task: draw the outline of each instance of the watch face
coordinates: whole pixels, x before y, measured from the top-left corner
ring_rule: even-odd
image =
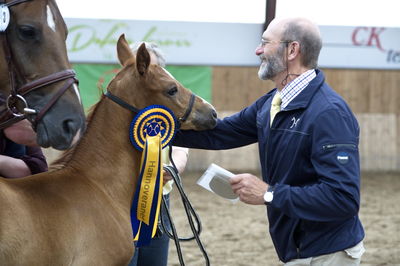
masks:
[[[266,192],[264,195],[264,200],[267,202],[271,202],[273,198],[273,193],[271,192]]]

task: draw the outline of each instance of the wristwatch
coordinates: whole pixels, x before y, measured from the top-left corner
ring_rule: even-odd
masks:
[[[268,205],[272,202],[273,198],[273,186],[269,186],[263,197],[264,199],[264,204],[266,205]]]

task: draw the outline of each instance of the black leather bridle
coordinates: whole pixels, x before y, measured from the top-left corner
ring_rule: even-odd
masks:
[[[11,91],[6,101],[6,109],[0,113],[0,129],[4,129],[12,124],[24,119],[29,115],[36,114],[36,116],[32,123],[34,129],[45,114],[57,101],[65,92],[70,87],[75,83],[77,84],[78,82],[75,71],[71,69],[67,69],[59,72],[54,73],[25,84],[18,89],[15,84],[14,72],[18,71],[17,63],[14,59],[11,48],[11,45],[7,37],[7,30],[10,17],[9,7],[22,3],[28,2],[34,0],[13,0],[7,3],[5,0],[0,0],[0,18],[5,25],[0,29],[0,37],[7,63]],[[65,81],[65,83],[41,110],[36,110],[29,108],[28,104],[24,96],[25,95],[35,90],[61,81]],[[22,111],[17,107],[22,105]]]
[[[133,106],[129,104],[120,98],[112,94],[111,92],[107,91],[104,93],[104,97],[105,96],[121,106],[133,112],[134,113],[138,113],[141,111],[140,110]],[[188,106],[185,112],[182,117],[178,118],[178,121],[180,124],[186,121],[190,114],[193,108],[195,100],[195,94],[192,93],[190,98]]]

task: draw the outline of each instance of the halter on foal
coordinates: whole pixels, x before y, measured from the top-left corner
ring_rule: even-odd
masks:
[[[0,52],[0,94],[6,101],[0,105],[0,130],[25,118],[29,119],[38,135],[38,143],[43,147],[53,146],[58,149],[66,149],[71,146],[73,139],[77,140],[83,132],[85,127],[85,118],[78,90],[74,71],[70,67],[67,56],[65,42],[67,30],[63,19],[54,0],[14,0],[8,1],[0,0]]]
[[[129,261],[133,252],[130,210],[139,172],[141,153],[132,147],[129,138],[129,127],[134,114],[104,96],[90,115],[86,133],[71,152],[69,159],[60,169],[26,178],[12,180],[0,179],[0,262],[5,265],[81,265],[95,266],[126,265]],[[108,91],[130,105],[140,109],[153,104],[162,104],[174,112],[178,117],[182,117],[187,109],[192,93],[175,80],[162,68],[156,65],[150,65],[150,57],[144,45],[139,49],[136,60],[123,36],[117,43],[118,57],[123,67],[108,86]],[[181,128],[198,130],[212,128],[216,123],[215,109],[196,95],[191,113],[181,125]]]

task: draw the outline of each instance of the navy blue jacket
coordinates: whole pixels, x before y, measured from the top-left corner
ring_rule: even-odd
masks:
[[[220,150],[234,148],[258,142],[263,181],[274,186],[274,199],[268,207],[269,231],[280,260],[286,262],[292,259],[311,257],[338,251],[354,246],[364,238],[364,231],[358,216],[360,204],[360,170],[358,145],[359,141],[359,127],[356,119],[345,101],[325,83],[324,75],[320,70],[316,70],[317,75],[303,91],[283,110],[278,113],[270,128],[270,107],[276,88],[260,98],[250,106],[231,116],[218,121],[216,129],[198,132],[189,130],[178,132],[173,145],[195,148]]]

